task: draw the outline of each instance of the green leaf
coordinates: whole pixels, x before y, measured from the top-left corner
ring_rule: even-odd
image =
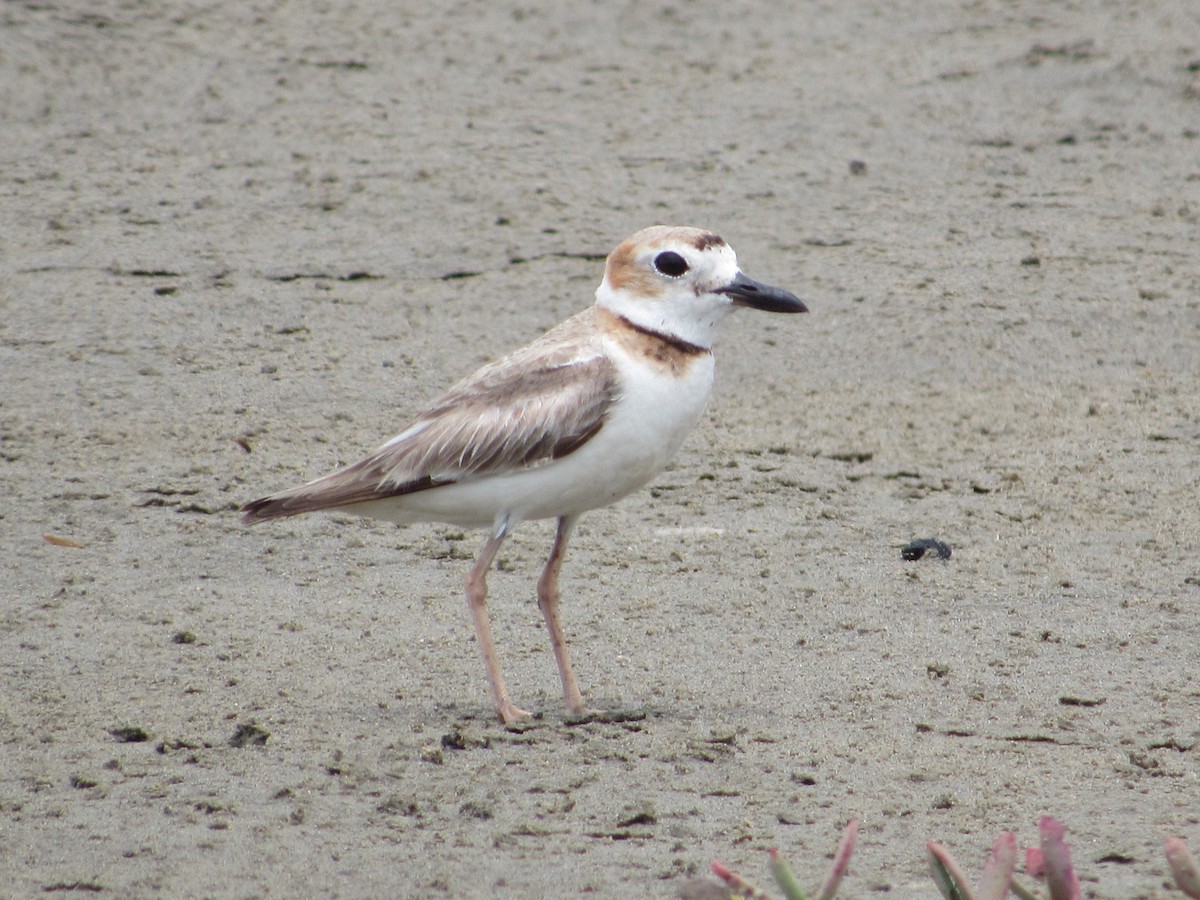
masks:
[[[783,891],[787,900],[807,900],[807,896],[788,865],[776,849],[769,852],[770,861],[769,865],[776,882]]]
[[[936,842],[931,841],[926,845],[930,856],[931,872],[934,881],[945,900],[974,900],[964,878],[954,862],[948,851]]]

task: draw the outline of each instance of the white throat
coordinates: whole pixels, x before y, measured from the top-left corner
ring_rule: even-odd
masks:
[[[626,291],[614,290],[605,279],[596,291],[596,304],[618,315],[639,327],[701,347],[711,349],[715,341],[717,326],[734,308],[725,296],[713,294],[694,295],[690,291],[684,296],[670,294],[656,297],[632,296]]]

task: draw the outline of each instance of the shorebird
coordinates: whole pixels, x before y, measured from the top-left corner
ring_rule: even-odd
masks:
[[[793,293],[752,280],[740,271],[733,249],[719,236],[698,228],[653,226],[628,237],[609,254],[594,304],[515,352],[482,367],[422,410],[398,435],[360,461],[310,482],[248,503],[243,509],[245,523],[321,510],[334,510],[401,523],[432,521],[491,530],[465,582],[466,597],[489,682],[495,714],[508,725],[530,714],[513,703],[499,666],[486,605],[488,572],[506,538],[522,521],[556,517],[557,529],[550,555],[537,583],[537,597],[547,628],[569,714],[589,713],[573,673],[559,616],[559,575],[572,531],[583,512],[611,504],[647,483],[665,467],[699,419],[708,400],[714,376],[713,346],[717,325],[737,306],[778,313],[806,312],[806,307]]]

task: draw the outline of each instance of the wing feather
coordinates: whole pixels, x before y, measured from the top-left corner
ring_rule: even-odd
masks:
[[[307,484],[248,504],[243,510],[248,522],[399,496],[473,478],[536,467],[574,452],[601,429],[617,392],[616,370],[611,361],[596,351],[576,345],[572,354],[544,352],[535,343],[512,357],[490,365],[460,383],[424,411],[404,431],[369,456],[345,468]]]

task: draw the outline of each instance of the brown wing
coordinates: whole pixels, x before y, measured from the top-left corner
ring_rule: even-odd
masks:
[[[548,360],[534,368],[493,363],[461,383],[423,412],[408,428],[371,455],[343,469],[309,483],[245,505],[243,521],[250,522],[402,495],[493,473],[535,467],[572,453],[601,429],[616,393],[616,371],[605,356],[595,355],[568,361]]]

